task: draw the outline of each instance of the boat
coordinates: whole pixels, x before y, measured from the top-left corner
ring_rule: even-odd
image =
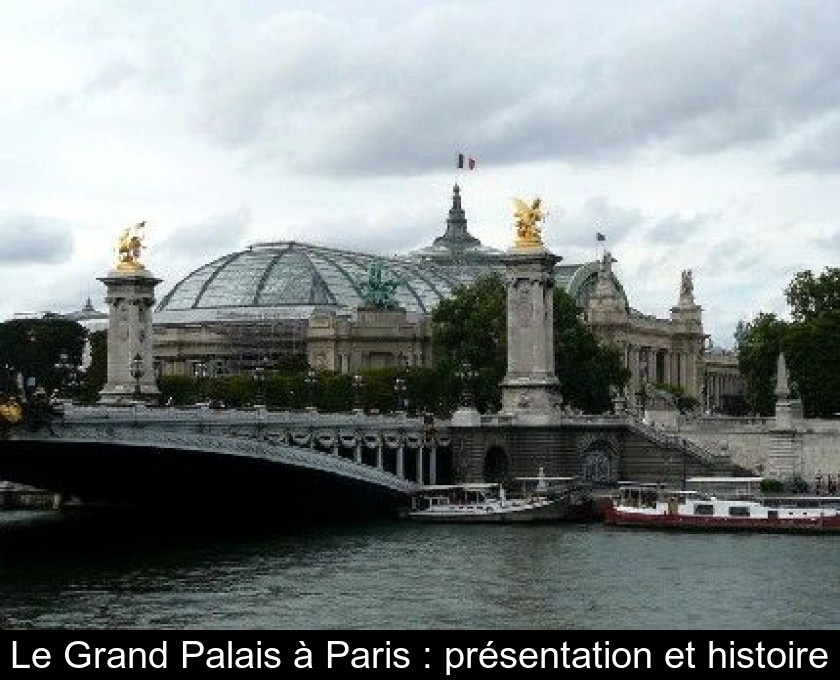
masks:
[[[760,493],[761,477],[696,477],[687,479],[685,489],[671,489],[657,483],[619,482],[618,494],[605,510],[604,523],[615,526],[684,530],[756,531],[803,533],[840,533],[840,497],[812,496],[780,496]]]
[[[409,519],[422,522],[445,523],[545,523],[577,518],[580,507],[587,507],[588,496],[585,487],[574,477],[546,477],[540,467],[540,474],[535,477],[520,477],[515,479],[522,487],[522,495],[510,496],[502,483],[470,483],[446,485],[426,485],[413,495],[411,509],[406,513]]]

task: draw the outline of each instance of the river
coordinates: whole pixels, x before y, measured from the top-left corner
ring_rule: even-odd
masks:
[[[685,534],[605,527],[597,523],[538,526],[431,526],[396,520],[349,524],[283,526],[264,516],[198,515],[177,518],[152,515],[0,511],[0,627],[7,629],[381,629],[814,629],[840,629],[840,536],[705,533]]]

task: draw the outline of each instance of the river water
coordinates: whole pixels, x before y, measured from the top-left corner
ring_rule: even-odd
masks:
[[[346,629],[377,630],[396,629],[840,629],[840,536],[797,536],[762,534],[685,534],[605,527],[597,523],[539,526],[431,526],[396,520],[357,524],[277,526],[267,518],[200,515],[178,518],[143,515],[0,511],[0,628],[9,629]]]

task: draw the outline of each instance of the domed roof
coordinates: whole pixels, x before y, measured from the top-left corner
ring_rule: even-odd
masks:
[[[294,242],[257,243],[244,250],[223,256],[199,268],[177,283],[156,307],[155,320],[159,323],[181,323],[220,320],[290,318],[309,318],[315,309],[332,309],[340,313],[353,314],[362,303],[363,283],[372,264],[377,264],[401,281],[395,294],[396,302],[410,313],[427,314],[459,284],[465,282],[461,273],[440,268],[429,263],[347,251]]]

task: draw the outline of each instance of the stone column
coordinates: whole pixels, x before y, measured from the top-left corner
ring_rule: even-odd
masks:
[[[397,448],[396,455],[396,475],[400,478],[405,479],[404,470],[404,450],[402,440]]]
[[[125,270],[116,269],[109,272],[107,276],[98,279],[106,285],[106,301],[109,306],[109,324],[107,334],[107,381],[100,393],[100,402],[105,403],[116,403],[134,400],[137,395],[138,379],[132,376],[132,363],[135,356],[140,356],[139,398],[145,400],[156,398],[159,394],[156,384],[153,360],[153,341],[152,312],[155,301],[154,289],[161,281],[143,267]]]
[[[418,484],[423,484],[423,447],[422,442],[416,450],[416,480]]]
[[[555,405],[559,396],[559,382],[555,374],[553,320],[554,266],[561,258],[543,249],[529,251],[511,251],[503,260],[506,267],[507,305],[507,338],[508,342],[507,373],[501,385],[503,409],[508,412],[526,412],[549,413]]]

